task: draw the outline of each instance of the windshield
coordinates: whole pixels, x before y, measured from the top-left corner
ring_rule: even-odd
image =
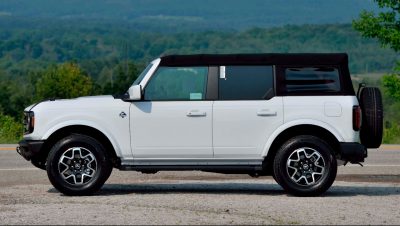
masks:
[[[142,80],[147,73],[151,68],[153,65],[151,62],[142,72],[137,78],[134,82],[133,85],[138,85]]]

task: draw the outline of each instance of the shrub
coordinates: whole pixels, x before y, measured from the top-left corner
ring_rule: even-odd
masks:
[[[22,139],[23,131],[23,127],[22,123],[15,121],[15,119],[10,116],[1,114],[0,112],[0,143],[15,143]]]

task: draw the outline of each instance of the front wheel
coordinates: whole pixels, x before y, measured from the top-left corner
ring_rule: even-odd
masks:
[[[92,137],[74,134],[64,138],[57,142],[51,150],[47,162],[47,173],[50,181],[57,190],[67,195],[89,195],[99,190],[111,174],[112,168],[111,162],[107,155],[106,151],[102,144]]]
[[[276,181],[288,192],[297,196],[316,196],[321,194],[328,190],[335,180],[337,171],[337,163],[331,146],[321,139],[317,137],[308,135],[301,135],[293,138],[284,143],[276,155],[274,161],[274,173]]]

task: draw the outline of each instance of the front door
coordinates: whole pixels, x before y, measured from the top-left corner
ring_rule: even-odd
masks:
[[[133,102],[130,109],[131,144],[133,152],[134,158],[153,158],[157,159],[176,158],[213,158],[212,139],[212,107],[213,101],[206,101],[206,92],[208,72],[208,67],[160,67],[151,78],[144,89],[144,100],[139,102]]]

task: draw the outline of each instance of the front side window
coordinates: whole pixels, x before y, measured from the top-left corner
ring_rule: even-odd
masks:
[[[340,85],[339,72],[337,68],[324,66],[318,67],[301,67],[285,68],[285,87],[287,93],[311,93],[316,92],[320,93],[322,92],[326,93],[339,92],[341,88]]]
[[[219,87],[219,100],[258,100],[269,99],[273,97],[274,95],[273,71],[272,66],[227,66],[221,68],[223,75],[220,75],[218,87]]]
[[[149,100],[153,101],[162,100],[204,100],[205,98],[207,79],[208,71],[208,67],[159,67],[145,88],[144,93],[144,100]]]

